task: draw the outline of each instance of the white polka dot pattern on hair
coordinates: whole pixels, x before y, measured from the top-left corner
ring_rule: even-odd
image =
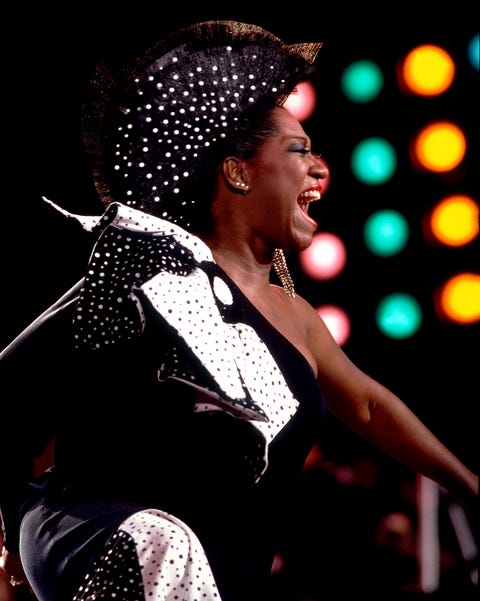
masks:
[[[233,138],[256,106],[260,110],[282,104],[297,84],[311,69],[311,61],[297,48],[285,44],[264,30],[243,24],[238,27],[218,22],[203,25],[204,30],[184,29],[184,44],[178,38],[174,44],[152,48],[115,89],[114,103],[104,102],[109,96],[111,79],[101,73],[93,82],[94,95],[98,100],[86,121],[85,136],[89,150],[96,157],[98,188],[111,201],[115,199],[129,206],[146,210],[190,229],[199,217],[191,215],[206,201],[200,197],[194,198],[188,189],[192,180],[198,180],[200,173],[219,145]],[[108,132],[100,138],[94,128],[95,123],[100,130],[107,124]],[[107,90],[101,86],[105,79]]]

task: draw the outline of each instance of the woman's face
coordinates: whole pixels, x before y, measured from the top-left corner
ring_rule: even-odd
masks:
[[[266,244],[273,248],[280,247],[287,251],[297,251],[306,249],[311,243],[317,224],[308,214],[309,204],[319,199],[328,177],[328,170],[312,153],[311,142],[298,120],[284,108],[274,108],[276,128],[275,134],[259,148],[254,157],[247,164],[251,192],[244,197],[248,210],[248,220],[253,234],[263,238]]]

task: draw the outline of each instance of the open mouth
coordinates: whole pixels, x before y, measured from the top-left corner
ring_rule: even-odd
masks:
[[[311,202],[316,202],[314,201],[320,200],[321,196],[320,190],[311,189],[304,192],[300,195],[298,199],[298,203],[303,212],[308,215],[308,208]]]

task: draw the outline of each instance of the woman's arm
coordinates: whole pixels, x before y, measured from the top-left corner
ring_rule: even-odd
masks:
[[[359,435],[387,454],[421,474],[433,480],[454,494],[466,504],[472,504],[478,497],[478,477],[452,453],[397,395],[359,369],[346,355],[336,343],[318,314],[314,311],[311,317],[310,344],[318,366],[318,380],[325,396],[329,409]]]
[[[68,382],[68,349],[72,346],[71,337],[72,310],[82,282],[78,283],[36,319],[5,348],[0,353],[0,384],[2,391],[2,402],[0,412],[2,453],[0,459],[0,511],[3,529],[3,544],[11,553],[18,550],[19,509],[28,493],[27,484],[34,475],[35,459],[42,456],[54,434],[57,415],[75,382]]]

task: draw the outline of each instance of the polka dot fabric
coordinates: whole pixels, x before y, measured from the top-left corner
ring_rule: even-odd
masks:
[[[208,400],[195,406],[196,412],[222,410],[238,418],[247,419],[263,434],[264,444],[255,457],[247,458],[254,468],[254,476],[257,480],[265,470],[268,444],[296,412],[298,405],[270,351],[254,330],[242,322],[242,313],[236,300],[237,287],[214,262],[210,249],[199,239],[176,225],[127,206],[118,203],[110,206],[96,227],[102,230],[94,249],[75,312],[74,331],[77,346],[95,349],[108,346],[141,335],[144,328],[147,304],[158,319],[170,329],[174,346],[169,346],[158,367],[159,380],[174,378],[201,389]]]
[[[123,522],[107,544],[101,556],[97,559],[73,601],[95,601],[99,600],[120,601],[220,601],[215,581],[203,549],[195,534],[187,525],[177,518],[163,511],[152,509],[135,513]]]

